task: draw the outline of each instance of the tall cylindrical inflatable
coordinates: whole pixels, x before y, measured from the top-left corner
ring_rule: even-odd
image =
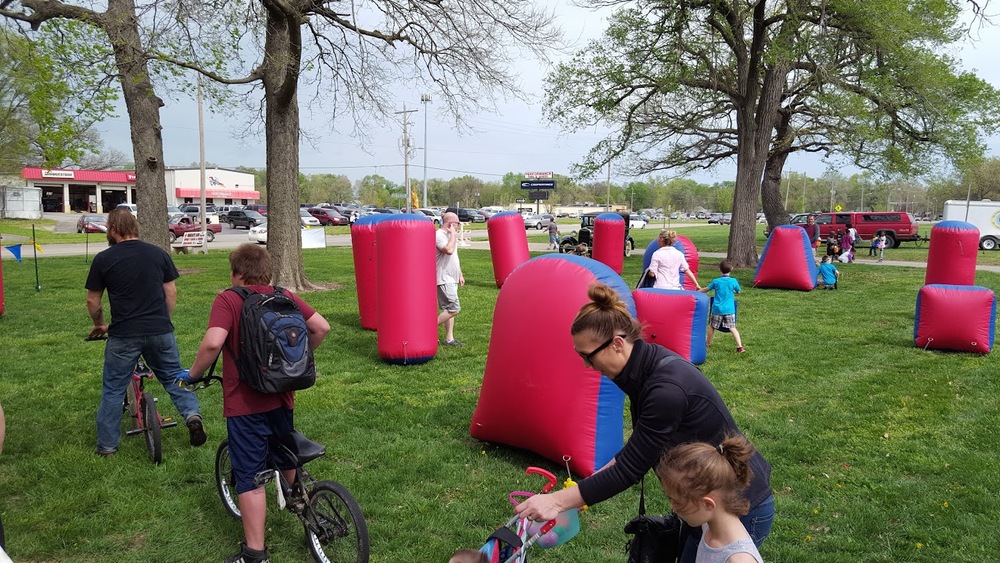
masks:
[[[496,286],[500,288],[510,273],[516,268],[530,258],[524,221],[518,212],[500,212],[487,220],[487,230]]]
[[[379,250],[376,259],[377,330],[378,353],[383,360],[394,364],[415,364],[429,361],[436,354],[438,345],[437,332],[436,271],[435,227],[430,219],[413,215],[396,215],[389,219],[377,223],[375,229],[375,243]]]
[[[622,216],[616,213],[602,213],[595,218],[593,233],[592,258],[606,265],[619,275],[623,272],[625,233],[625,222]]]
[[[925,279],[925,284],[965,285],[970,286],[975,285],[975,277],[979,236],[979,230],[972,224],[961,221],[943,221],[932,226]]]
[[[376,273],[376,263],[377,250],[375,238],[375,228],[378,223],[392,218],[391,214],[375,214],[359,218],[350,227],[356,283],[356,288],[361,326],[367,330],[377,330]]]

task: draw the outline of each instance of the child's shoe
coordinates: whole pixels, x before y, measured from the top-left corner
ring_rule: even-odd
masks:
[[[737,351],[738,353],[742,353],[746,352],[746,351],[745,347],[741,347],[743,346],[739,347],[738,346]]]
[[[241,549],[236,553],[228,557],[224,561],[224,563],[269,563],[269,555],[267,550],[256,550],[249,548],[244,544],[241,544]]]

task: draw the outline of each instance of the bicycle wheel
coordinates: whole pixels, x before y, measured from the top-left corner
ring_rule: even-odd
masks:
[[[228,444],[228,439],[224,439],[220,444],[217,451],[215,465],[215,470],[217,490],[226,512],[235,519],[240,520],[241,516],[233,471],[229,455]]]
[[[155,403],[154,397],[149,393],[143,393],[139,406],[141,413],[143,424],[143,432],[145,439],[149,456],[152,462],[158,465],[161,461],[162,455],[161,431],[159,418]]]
[[[348,490],[341,484],[331,481],[320,481],[311,488],[309,495],[309,508],[303,513],[306,541],[315,561],[342,563],[346,562],[367,563],[369,559],[369,537],[366,524],[360,507]]]

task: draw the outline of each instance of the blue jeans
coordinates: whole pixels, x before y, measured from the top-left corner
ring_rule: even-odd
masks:
[[[774,500],[773,495],[752,509],[740,519],[758,550],[769,534],[774,520]],[[702,529],[689,526],[685,524],[682,528],[682,549],[679,563],[695,563],[697,551],[702,535]]]
[[[126,390],[140,354],[163,385],[183,419],[187,420],[191,415],[200,415],[199,403],[193,392],[179,387],[175,383],[175,378],[182,370],[175,335],[171,332],[161,335],[137,337],[109,337],[106,344],[103,372],[103,385],[100,404],[97,415],[97,451],[108,452],[116,450],[121,438],[121,421]]]

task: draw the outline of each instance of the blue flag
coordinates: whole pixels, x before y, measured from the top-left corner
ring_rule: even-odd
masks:
[[[21,257],[21,243],[16,245],[6,246],[5,248],[10,251],[15,258],[18,263],[22,262]]]

